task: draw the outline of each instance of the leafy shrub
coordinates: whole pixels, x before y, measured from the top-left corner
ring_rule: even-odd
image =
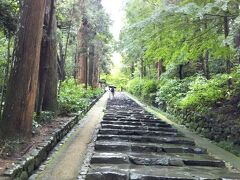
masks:
[[[155,102],[156,94],[158,87],[158,81],[154,80],[152,80],[144,79],[143,82],[142,97],[147,100],[148,103],[153,103]]]
[[[155,102],[155,99],[158,85],[158,81],[153,80],[149,79],[145,79],[135,78],[131,80],[130,80],[127,85],[127,91],[134,95],[135,95],[144,99],[147,103],[151,103],[151,104]]]
[[[34,115],[34,121],[35,121],[39,123],[50,121],[54,119],[56,115],[55,112],[47,111],[43,111],[38,115]]]
[[[142,79],[138,78],[133,78],[135,79],[130,80],[127,85],[127,91],[134,95],[139,96],[143,95],[142,94],[142,92],[144,87],[144,83]]]
[[[168,106],[177,106],[180,99],[183,98],[188,90],[189,79],[182,80],[172,79],[165,79],[167,80],[162,80],[159,85],[159,89],[157,93],[156,101],[161,108],[165,109],[167,105]]]
[[[59,96],[59,105],[60,111],[62,114],[66,114],[72,112],[78,112],[82,110],[88,106],[92,98],[93,99],[95,98],[104,92],[100,88],[94,89],[86,89],[82,86],[84,85],[77,84],[74,79],[69,79],[65,81],[62,84]]]
[[[220,100],[224,98],[227,92],[227,81],[229,77],[229,76],[224,74],[222,75],[217,75],[210,80],[208,80],[201,76],[199,76],[191,83],[190,84],[189,90],[186,95],[187,96],[183,98],[180,103],[180,107],[184,109],[191,108],[195,108],[199,109],[213,105],[215,102]]]

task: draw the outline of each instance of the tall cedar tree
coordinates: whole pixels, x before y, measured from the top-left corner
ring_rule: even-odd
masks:
[[[57,58],[56,35],[56,21],[55,4],[55,0],[46,0],[46,5],[44,21],[44,28],[42,41],[41,54],[40,62],[39,75],[39,90],[37,106],[37,112],[40,113],[42,109],[43,110],[53,111],[57,111],[57,84],[58,80],[57,75]]]
[[[1,124],[0,122],[1,135],[7,137],[20,135],[27,136],[31,135],[32,123],[32,119],[33,115],[36,96],[37,88],[39,66],[40,56],[40,52],[42,33],[42,28],[43,24],[46,1],[44,0],[24,0],[22,11],[20,17],[20,28],[17,36],[18,40],[16,43],[16,53],[15,57],[14,66],[11,72],[7,89],[6,102],[3,113],[3,118]]]

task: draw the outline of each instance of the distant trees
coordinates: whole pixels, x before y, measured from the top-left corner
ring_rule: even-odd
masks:
[[[172,1],[152,1],[134,0],[128,2],[126,10],[127,22],[121,35],[120,49],[123,55],[127,60],[125,61],[127,66],[131,66],[134,61],[136,73],[143,78],[146,70],[148,77],[159,76],[159,65],[154,65],[161,59],[163,67],[169,72],[173,70],[180,79],[190,75],[186,73],[186,68],[192,64],[196,67],[195,73],[203,74],[207,79],[211,79],[212,69],[213,65],[221,62],[225,72],[230,73],[232,68],[238,64],[239,58],[239,48],[235,48],[239,38],[239,1],[235,0],[216,0],[210,1],[206,0],[200,1],[194,0]],[[141,68],[144,66],[150,66],[150,70]]]
[[[111,36],[108,28],[110,24],[110,20],[104,11],[100,0],[81,0],[81,12],[82,18],[78,34],[78,47],[79,45],[78,53],[78,57],[76,63],[76,71],[75,76],[78,81],[85,84],[85,87],[89,86],[93,87],[97,87],[98,85],[100,69],[100,61],[109,61],[104,53],[110,53],[107,45],[111,40]],[[88,8],[85,7],[90,7]]]

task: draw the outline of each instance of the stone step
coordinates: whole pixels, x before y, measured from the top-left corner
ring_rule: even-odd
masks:
[[[134,129],[143,130],[158,131],[171,132],[177,132],[177,130],[173,128],[169,127],[151,127],[143,126],[127,125],[119,125],[109,124],[111,125],[107,124],[102,124],[101,127],[105,129],[116,129],[121,130],[119,129],[128,130],[136,130]]]
[[[140,143],[122,142],[102,141],[96,141],[95,148],[96,151],[109,152],[139,152],[158,153],[185,153],[202,154],[206,154],[206,150],[205,149],[193,146],[185,145],[162,144],[144,143]]]
[[[229,172],[227,168],[207,167],[202,166],[198,167],[194,167],[184,166],[185,167],[171,166],[169,169],[169,166],[161,166],[161,168],[158,166],[131,165],[123,164],[117,165],[115,164],[95,164],[90,166],[90,169],[86,177],[86,180],[198,180],[202,179],[215,180],[217,179],[222,180],[239,179],[239,174]]]
[[[100,129],[99,132],[99,134],[108,135],[106,134],[113,135],[127,135],[144,136],[142,135],[151,136],[161,136],[159,137],[163,136],[176,137],[182,137],[183,135],[177,132],[164,132],[156,131],[140,130],[124,130],[108,129]]]
[[[107,108],[97,135],[88,171],[85,178],[87,180],[191,180],[189,179],[198,180],[202,179],[215,180],[221,180],[240,179],[240,174],[231,172],[231,170],[226,167],[224,162],[214,158],[207,153],[207,150],[196,146],[195,142],[190,138],[186,137],[170,125],[146,111],[135,102],[124,95],[116,96],[113,100],[109,100],[107,104]]]
[[[137,122],[152,123],[166,124],[168,124],[160,120],[153,119],[151,120],[152,119],[145,120],[147,119],[132,119],[128,117],[129,118],[114,118],[116,117],[112,118],[114,117],[109,118],[107,117],[103,117],[103,121],[118,121],[122,122],[120,121],[133,122]]]
[[[144,122],[139,122],[123,121],[102,121],[101,124],[104,125],[124,125],[137,126],[141,126],[156,127],[169,127],[170,129],[171,125],[167,124],[156,123]]]
[[[110,153],[95,153],[92,158],[91,161],[92,164],[96,163],[105,164],[133,164],[138,165],[157,166],[155,165],[164,166],[198,166],[219,167],[225,167],[225,163],[222,161],[214,159],[208,156],[203,156],[197,155],[199,156],[192,159],[192,157],[191,156],[181,155],[176,156],[175,154],[166,154],[158,155],[150,154],[152,155],[141,153]]]
[[[97,140],[104,140],[119,141],[134,142],[151,143],[161,143],[172,144],[191,145],[195,145],[195,142],[189,139],[190,138],[178,137],[167,137],[149,136],[137,136],[119,135],[103,135],[99,134],[97,137]]]

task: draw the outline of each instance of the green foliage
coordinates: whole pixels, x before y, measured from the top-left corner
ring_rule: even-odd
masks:
[[[158,84],[158,81],[153,80],[149,79],[145,79],[135,78],[131,80],[127,83],[127,91],[146,100],[149,103],[154,103],[156,95],[157,88]]]
[[[75,80],[73,79],[69,79],[65,81],[62,84],[59,96],[59,104],[60,112],[63,114],[67,114],[73,112],[78,112],[83,110],[90,104],[91,100],[103,93],[104,92],[100,89],[99,88],[95,89],[86,89],[82,86],[84,85],[77,84]]]
[[[240,157],[240,146],[233,143],[234,142],[228,141],[222,141],[218,143],[217,144],[217,145],[230,152],[234,154],[235,154],[235,155]]]
[[[0,31],[2,31],[4,32],[6,36],[11,36],[16,32],[17,28],[18,17],[19,7],[19,1],[15,0],[10,0],[12,1],[6,0],[1,0],[0,5]]]
[[[201,76],[199,76],[191,83],[190,84],[189,90],[186,95],[187,96],[183,98],[180,103],[180,107],[184,109],[189,108],[197,108],[197,109],[211,106],[212,105],[216,102],[222,100],[226,95],[228,90],[227,85],[228,75],[222,74],[224,75],[218,75],[214,77],[210,80],[208,80]]]
[[[114,85],[117,89],[117,90],[126,89],[127,82],[130,80],[123,74],[121,73],[116,72],[118,73],[108,74],[102,74],[101,77],[102,80],[106,81],[106,84],[110,85]]]
[[[42,123],[52,121],[56,116],[57,115],[53,112],[49,111],[43,111],[38,115],[34,115],[33,120],[34,121],[38,123]]]
[[[141,97],[144,85],[144,83],[142,79],[138,78],[133,78],[135,79],[130,80],[127,85],[127,91],[137,96]]]
[[[164,109],[165,109],[167,105],[170,106],[174,107],[178,106],[180,100],[184,97],[188,90],[188,85],[191,80],[190,78],[182,80],[174,79],[161,79],[161,83],[160,81],[158,92],[157,91],[156,103],[158,103],[158,105]]]
[[[143,98],[145,98],[149,103],[153,103],[155,99],[156,95],[157,88],[158,84],[158,81],[154,80],[143,80],[144,84],[143,82],[143,87],[142,94]]]

